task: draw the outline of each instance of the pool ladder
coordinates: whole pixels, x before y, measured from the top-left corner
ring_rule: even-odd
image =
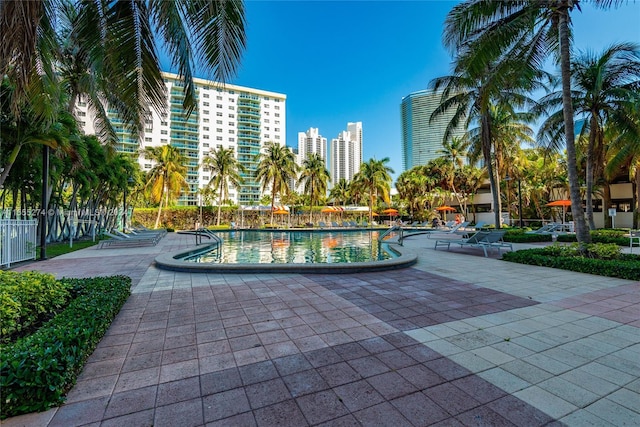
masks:
[[[403,244],[403,228],[399,225],[394,225],[391,227],[383,233],[378,238],[379,242],[382,242],[385,237],[389,235],[394,231],[398,231],[398,237],[397,242],[395,242],[391,241],[387,243],[392,243],[399,244],[401,247]]]

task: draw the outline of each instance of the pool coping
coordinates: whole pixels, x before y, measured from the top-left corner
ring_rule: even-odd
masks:
[[[339,274],[384,271],[405,268],[416,264],[418,258],[417,253],[394,242],[388,242],[390,250],[394,251],[398,256],[387,260],[349,263],[319,263],[315,264],[293,263],[282,264],[274,263],[268,264],[264,263],[210,264],[192,262],[175,259],[179,256],[186,256],[203,250],[212,245],[203,245],[159,255],[155,258],[155,265],[160,269],[179,272],[204,273],[306,273]]]

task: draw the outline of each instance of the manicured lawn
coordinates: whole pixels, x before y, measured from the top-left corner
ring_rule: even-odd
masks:
[[[46,249],[46,254],[47,258],[51,258],[85,248],[95,245],[100,241],[97,238],[96,241],[87,240],[75,241],[73,243],[73,247],[69,248],[69,242],[63,242],[57,243],[47,244]],[[39,256],[40,252],[38,247],[37,255]]]

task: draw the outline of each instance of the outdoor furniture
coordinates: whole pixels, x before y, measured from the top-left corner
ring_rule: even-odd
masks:
[[[434,249],[436,250],[440,247],[445,247],[449,250],[451,244],[459,244],[461,248],[465,246],[471,247],[482,248],[485,256],[488,257],[487,249],[496,249],[498,253],[504,248],[513,251],[513,247],[511,243],[502,241],[505,231],[478,231],[470,237],[466,239],[440,239],[436,241]]]
[[[486,246],[481,243],[490,232],[486,232],[480,231],[465,239],[439,239],[435,241],[434,249],[436,250],[440,247],[446,247],[449,251],[451,243],[458,244],[462,247],[465,246],[478,247],[482,247],[486,258],[487,255]]]
[[[553,223],[549,223],[544,225],[540,228],[539,229],[526,232],[526,234],[550,234],[557,233],[561,230],[562,226],[561,224]]]
[[[119,232],[116,233],[104,232],[102,233],[111,238],[108,240],[102,240],[98,245],[97,249],[110,248],[134,247],[147,246],[155,246],[164,235],[162,234],[146,236],[130,237]]]
[[[629,234],[630,242],[630,250],[632,254],[633,252],[633,247],[635,246],[640,247],[640,230],[631,230]]]
[[[325,222],[321,221],[319,222],[318,223],[319,227],[324,229],[325,228],[327,227]]]
[[[470,233],[468,232],[462,232],[462,228],[466,227],[469,223],[470,222],[464,222],[456,225],[452,225],[450,229],[440,229],[438,228],[434,229],[427,234],[427,238],[430,238],[431,234],[459,234],[466,235]],[[457,231],[460,230],[460,232]]]

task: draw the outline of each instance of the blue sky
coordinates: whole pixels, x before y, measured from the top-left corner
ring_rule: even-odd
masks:
[[[230,83],[287,94],[287,145],[297,147],[297,133],[315,126],[329,140],[345,129],[348,121],[363,121],[363,159],[390,157],[389,165],[395,170],[394,179],[402,170],[400,112],[401,98],[412,92],[425,89],[430,79],[449,74],[451,59],[441,42],[444,18],[456,1],[253,1],[246,1],[248,46],[239,74]],[[582,1],[582,13],[574,13],[575,48],[599,51],[614,42],[633,41],[640,43],[640,2],[632,0],[619,8],[607,11],[599,11]]]

